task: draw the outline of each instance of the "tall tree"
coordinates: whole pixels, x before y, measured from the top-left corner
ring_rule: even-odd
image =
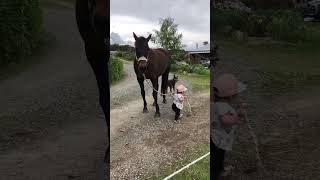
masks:
[[[155,43],[162,47],[170,51],[173,61],[178,61],[182,60],[183,56],[182,34],[178,32],[178,24],[174,24],[174,19],[170,17],[166,17],[168,18],[160,18],[159,22],[160,26],[160,30],[154,30],[155,36],[153,36],[151,40]]]

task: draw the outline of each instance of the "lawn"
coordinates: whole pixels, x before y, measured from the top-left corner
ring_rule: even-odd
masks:
[[[266,92],[271,91],[275,91],[279,93],[284,93],[289,90],[292,91],[301,89],[303,87],[309,87],[318,86],[320,83],[320,46],[315,44],[320,44],[320,41],[315,41],[297,44],[292,44],[281,42],[265,42],[262,40],[253,40],[243,43],[227,40],[218,39],[216,42],[221,48],[225,57],[236,58],[236,60],[242,62],[255,66],[262,78],[261,86]]]
[[[206,157],[200,161],[199,161],[170,179],[174,180],[195,180],[193,179],[200,180],[206,180],[210,179],[210,156]],[[161,173],[163,175],[159,177],[155,177],[152,179],[163,179],[178,170],[195,160],[202,156],[206,154],[210,151],[210,145],[208,144],[209,145],[204,145],[200,147],[199,147],[198,151],[191,153],[187,156],[184,156],[189,158],[185,159],[170,166],[166,166],[162,169]]]
[[[56,5],[62,7],[71,9],[74,8],[76,0],[41,0],[40,2],[44,5],[49,6]]]
[[[179,79],[182,79],[188,81],[192,86],[192,90],[194,91],[198,91],[209,90],[210,84],[210,74],[206,75],[202,75],[196,74],[192,73],[194,74],[185,75],[179,74]]]

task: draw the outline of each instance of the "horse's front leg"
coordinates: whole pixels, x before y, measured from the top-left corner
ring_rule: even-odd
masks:
[[[140,78],[136,79],[138,80],[140,86],[142,98],[143,98],[144,104],[143,113],[148,113],[147,104],[145,97],[144,81],[144,78]]]
[[[158,78],[156,78],[150,81],[152,81],[153,88],[153,92],[154,104],[156,108],[155,118],[156,117],[160,117],[159,104],[158,106],[157,98],[158,92],[157,92],[159,88],[158,82]]]

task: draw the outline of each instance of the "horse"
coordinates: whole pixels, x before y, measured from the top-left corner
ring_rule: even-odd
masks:
[[[95,75],[98,87],[99,93],[99,103],[103,111],[106,122],[109,129],[110,127],[110,114],[109,110],[110,106],[110,86],[108,69],[109,53],[109,29],[110,19],[109,14],[110,8],[107,0],[76,0],[75,9],[76,20],[78,29],[81,37],[84,43],[86,56],[89,63]],[[110,131],[108,131],[108,146],[105,153],[104,161],[107,163],[109,162],[110,154]]]
[[[157,108],[154,117],[160,117],[160,112],[158,102],[158,92],[159,86],[158,81],[158,77],[162,75],[161,91],[163,98],[163,103],[166,103],[166,96],[169,72],[170,72],[171,58],[169,51],[162,48],[153,49],[149,48],[148,42],[151,38],[151,34],[146,38],[141,36],[137,37],[133,31],[133,36],[135,40],[135,50],[136,58],[133,63],[134,67],[135,75],[136,73],[137,80],[140,86],[141,94],[144,104],[143,113],[148,113],[147,103],[145,98],[144,81],[146,79],[150,79],[152,83],[153,89],[153,95],[154,101],[153,105]]]

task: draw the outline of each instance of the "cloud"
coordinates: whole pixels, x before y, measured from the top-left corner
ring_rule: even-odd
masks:
[[[110,43],[113,44],[124,44],[125,43],[122,39],[118,33],[116,33],[112,32],[110,36]]]
[[[159,29],[160,25],[158,24],[160,18],[164,18],[169,16],[174,18],[175,22],[179,25],[178,28],[179,32],[183,34],[183,43],[187,45],[191,42],[195,42],[210,41],[210,0],[169,0],[171,1],[157,0],[111,0],[110,4],[111,4],[110,10],[111,14],[111,31],[119,34],[124,41],[133,41],[132,32],[136,32],[138,35],[147,36],[148,32],[152,32],[155,29]]]

